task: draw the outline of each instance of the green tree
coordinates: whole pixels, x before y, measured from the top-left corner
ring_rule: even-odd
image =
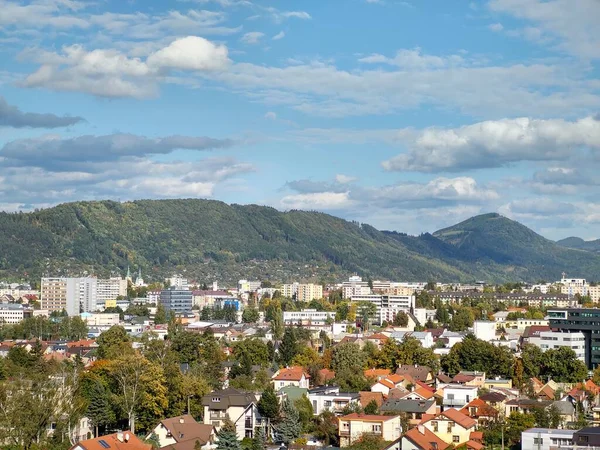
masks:
[[[364,413],[370,415],[374,415],[378,414],[379,407],[378,406],[377,402],[373,399],[366,405],[364,409]]]
[[[154,319],[154,323],[157,324],[164,324],[168,322],[167,313],[162,303],[158,302]]]
[[[365,355],[357,344],[347,342],[348,343],[339,344],[333,348],[331,364],[332,368],[335,372],[341,372],[347,370],[357,371],[362,372],[366,361]]]
[[[88,396],[89,400],[89,403],[86,414],[95,429],[95,437],[99,436],[99,427],[106,427],[116,422],[116,416],[111,399],[111,393],[101,380],[97,379],[92,385]]]
[[[297,336],[297,330],[292,327],[286,328],[284,333],[283,338],[279,347],[279,359],[280,363],[286,366],[290,365],[293,359],[299,352],[301,348],[300,343]]]
[[[394,316],[393,324],[394,326],[403,327],[407,327],[408,325],[409,319],[408,315],[405,312],[401,311]]]
[[[235,426],[231,420],[228,417],[224,422],[221,428],[217,434],[217,450],[241,450],[240,444],[238,440]]]
[[[533,414],[525,413],[512,412],[506,421],[505,430],[505,437],[511,445],[518,444],[521,440],[521,434],[524,430],[535,427],[536,419]]]
[[[261,416],[265,417],[270,420],[276,419],[279,414],[279,401],[272,384],[270,384],[264,391],[257,405],[258,410]]]
[[[271,327],[271,331],[273,335],[273,339],[276,341],[280,341],[284,335],[284,331],[283,314],[281,308],[277,308],[275,311],[273,316],[270,322]]]
[[[466,331],[468,328],[473,326],[474,321],[473,312],[468,308],[464,307],[459,309],[453,315],[452,319],[450,322],[450,330],[458,332],[459,331]]]
[[[106,331],[100,334],[100,335],[96,341],[98,345],[97,352],[98,359],[115,359],[124,355],[132,354],[133,350],[131,344],[131,339],[123,327],[115,325]]]
[[[259,319],[259,313],[258,309],[250,307],[246,307],[243,311],[242,316],[242,321],[245,323],[257,323]]]
[[[300,398],[294,401],[294,405],[297,411],[298,411],[299,419],[301,423],[301,427],[304,432],[308,432],[311,425],[314,413],[312,405],[306,394]]]
[[[251,450],[265,450],[266,448],[266,442],[267,440],[265,432],[263,427],[256,427],[254,432],[254,436],[252,442]]]
[[[282,405],[280,421],[275,425],[275,432],[278,440],[288,445],[300,436],[302,429],[299,412],[289,399],[285,399]]]

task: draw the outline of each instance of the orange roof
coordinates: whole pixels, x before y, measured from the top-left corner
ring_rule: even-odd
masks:
[[[387,336],[382,333],[376,333],[366,337],[366,339],[381,340],[387,340],[388,338]]]
[[[285,368],[281,369],[273,378],[274,380],[293,381],[300,381],[303,376],[307,379],[311,377],[304,372],[303,368],[299,366],[292,366],[294,367]]]
[[[411,441],[417,447],[422,450],[443,450],[450,446],[450,445],[445,442],[435,435],[433,432],[426,428],[417,426],[407,431],[404,435],[404,437]]]
[[[377,404],[379,408],[383,403],[383,395],[381,392],[377,392],[361,391],[359,393],[360,399],[360,403],[363,408],[365,407],[374,399]]]
[[[119,450],[151,450],[152,446],[144,443],[132,433],[127,431],[122,433],[116,433],[92,439],[81,441],[71,448],[71,450],[81,448],[84,450],[104,450],[108,448]],[[127,442],[123,441],[127,435],[129,438]],[[104,446],[100,441],[104,441]],[[118,436],[121,436],[122,442]]]
[[[368,369],[364,371],[364,373],[365,377],[370,378],[388,377],[391,373],[389,369],[376,369],[372,368],[374,369]]]
[[[389,376],[388,375],[387,379],[395,384],[397,384],[405,380],[405,377],[401,375],[394,374]]]
[[[435,393],[428,389],[422,388],[417,388],[419,389],[415,389],[414,393],[415,393],[426,400],[430,399],[430,398],[434,397]]]
[[[418,380],[414,383],[417,385],[432,392],[435,392],[435,388],[421,381]]]
[[[97,346],[95,340],[88,339],[86,340],[82,340],[69,342],[67,343],[67,347],[92,347]]]
[[[320,378],[322,382],[326,382],[331,380],[335,378],[335,372],[329,369],[321,369],[319,372]]]
[[[399,416],[381,415],[370,415],[355,413],[351,413],[351,414],[343,416],[338,419],[342,420],[346,420],[353,421],[351,420],[362,421],[388,421],[396,418]]]
[[[483,438],[483,434],[485,434],[481,431],[472,431],[470,434],[470,439],[473,440],[477,441],[478,440],[482,440]]]
[[[481,443],[471,440],[469,440],[466,444],[467,449],[470,450],[480,450],[484,448],[484,445]]]
[[[440,414],[440,416],[443,416],[451,420],[460,425],[464,428],[467,429],[471,428],[475,426],[477,422],[472,418],[467,416],[459,411],[455,409],[447,409]]]
[[[395,384],[390,381],[386,378],[387,379],[381,379],[377,382],[391,389],[395,388]]]
[[[480,399],[476,398],[463,407],[459,412],[470,417],[488,417],[497,416],[498,412],[497,410]],[[471,414],[470,408],[475,407],[476,409],[475,413]]]

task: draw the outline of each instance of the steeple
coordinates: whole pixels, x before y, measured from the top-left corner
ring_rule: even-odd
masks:
[[[129,281],[132,281],[132,279],[129,265],[128,264],[127,269],[126,277],[125,279]]]

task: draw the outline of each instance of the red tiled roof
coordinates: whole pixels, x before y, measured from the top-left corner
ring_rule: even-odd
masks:
[[[404,434],[404,437],[411,441],[417,447],[422,450],[443,450],[450,446],[450,445],[445,442],[434,434],[433,432],[426,428],[417,426],[417,427],[411,429]]]
[[[300,381],[303,376],[307,379],[311,377],[306,373],[305,373],[303,368],[299,366],[292,366],[294,367],[285,368],[281,369],[273,378],[273,380],[294,381]]]
[[[467,449],[470,450],[480,450],[484,448],[484,445],[478,442],[471,440],[469,440],[466,444]]]
[[[381,392],[377,392],[361,391],[359,393],[360,399],[360,403],[363,408],[367,406],[374,399],[379,408],[383,403],[384,397]]]
[[[364,373],[365,377],[370,378],[388,377],[391,373],[389,369],[376,369],[372,368],[374,369],[368,369],[364,371]]]
[[[124,439],[128,434],[129,438],[127,442],[121,442],[117,436],[121,433],[116,433],[92,439],[81,441],[76,444],[71,449],[81,448],[85,450],[104,450],[108,448],[119,450],[151,450],[152,446],[144,443],[132,433],[127,431],[122,433]],[[103,445],[99,442],[103,440],[106,445]]]
[[[467,429],[471,428],[475,426],[477,422],[472,418],[467,416],[459,411],[455,409],[448,409],[439,414],[451,420],[460,425],[464,428]]]
[[[335,372],[329,369],[321,369],[319,372],[321,382],[325,383],[335,378]]]
[[[382,333],[376,333],[366,337],[366,339],[381,340],[387,340],[388,338],[388,336],[387,336]]]

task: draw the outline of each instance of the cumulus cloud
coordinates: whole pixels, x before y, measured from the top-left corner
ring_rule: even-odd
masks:
[[[73,116],[59,116],[49,113],[40,113],[22,112],[17,106],[9,105],[6,101],[4,97],[0,96],[0,127],[27,128],[54,128],[70,126],[84,121],[83,117]]]
[[[284,31],[280,31],[280,32],[273,36],[272,39],[273,40],[279,40],[284,38],[285,37],[285,33]]]
[[[502,24],[500,23],[492,23],[494,24],[490,24],[488,27],[491,31],[498,32],[502,31],[504,28]]]
[[[20,84],[24,87],[41,87],[59,91],[78,91],[104,97],[129,97],[142,98],[155,95],[158,90],[158,83],[163,75],[173,70],[213,72],[225,68],[229,62],[227,48],[223,45],[217,45],[203,38],[195,36],[189,36],[175,40],[168,45],[150,54],[145,61],[141,58],[133,57],[114,49],[99,49],[88,51],[80,45],[64,46],[61,53],[48,52],[37,49],[29,49],[21,54],[22,59],[35,61],[42,65],[39,69],[25,78]]]
[[[280,202],[281,206],[286,209],[298,209],[313,210],[317,209],[326,210],[335,210],[348,208],[352,203],[348,196],[348,192],[315,192],[313,193],[288,195],[283,197]]]
[[[406,70],[417,70],[436,69],[465,64],[464,58],[459,55],[452,55],[443,57],[432,55],[422,54],[421,49],[417,47],[414,49],[404,49],[398,50],[395,56],[390,58],[380,54],[374,54],[359,59],[359,62],[366,63],[383,63],[396,66]]]
[[[335,181],[340,184],[346,184],[351,183],[357,180],[357,178],[355,177],[350,176],[342,174],[337,174],[335,177]]]
[[[263,32],[259,32],[256,31],[252,32],[248,32],[243,35],[240,39],[241,42],[250,45],[252,45],[260,43],[262,39],[265,35]]]
[[[564,160],[570,157],[575,149],[584,148],[592,148],[596,150],[600,148],[600,122],[591,116],[571,122],[560,119],[550,120],[536,120],[527,118],[507,119],[495,121],[487,121],[452,129],[431,128],[420,131],[410,143],[408,151],[382,163],[384,168],[391,171],[416,171],[425,172],[458,171],[476,168],[486,168],[499,167],[519,161],[549,161]]]
[[[196,70],[203,71],[223,70],[229,63],[227,46],[221,45],[217,45],[203,38],[195,36],[189,36],[174,41],[168,46],[152,54],[148,57],[146,62],[149,67],[155,67],[161,69]]]
[[[32,166],[65,171],[73,171],[77,168],[83,167],[90,169],[93,163],[103,163],[119,161],[127,157],[140,157],[159,154],[168,154],[177,149],[185,149],[203,151],[230,147],[234,141],[214,139],[206,137],[172,136],[157,138],[151,138],[129,134],[114,134],[102,136],[94,136],[90,135],[71,138],[62,138],[51,135],[38,138],[21,139],[6,143],[0,152],[3,158],[3,166]],[[100,166],[95,170],[104,170],[106,166]]]

